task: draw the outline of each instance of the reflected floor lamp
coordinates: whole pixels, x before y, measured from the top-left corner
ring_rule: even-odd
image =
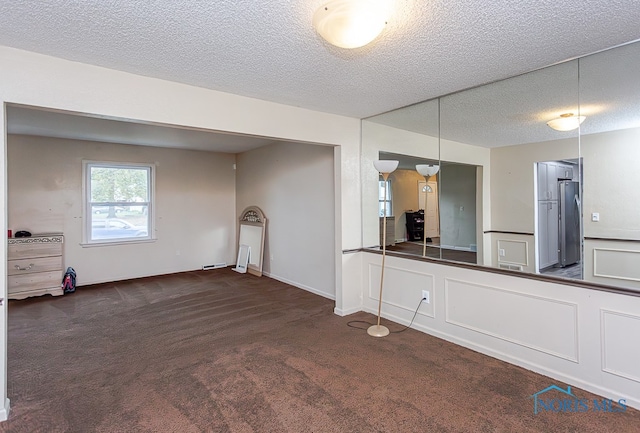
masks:
[[[426,258],[427,234],[427,204],[429,188],[428,183],[430,178],[436,174],[439,170],[439,165],[417,164],[415,170],[425,178],[425,196],[423,226],[423,252],[422,256]]]
[[[389,335],[389,330],[387,327],[380,325],[382,297],[383,291],[384,272],[386,252],[387,210],[387,181],[390,174],[398,167],[399,161],[395,160],[377,160],[373,162],[374,166],[384,180],[383,222],[382,251],[382,258],[380,284],[378,309],[377,324],[370,326],[367,330],[368,334],[375,337],[383,337]]]

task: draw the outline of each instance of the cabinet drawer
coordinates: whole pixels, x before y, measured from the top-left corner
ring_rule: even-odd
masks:
[[[45,257],[62,255],[62,243],[53,242],[47,243],[33,243],[8,244],[8,260],[35,257]]]
[[[52,257],[29,258],[13,260],[8,260],[8,270],[8,276],[51,271],[61,271],[62,267],[62,256],[54,256]]]
[[[9,294],[19,292],[43,288],[55,287],[59,287],[61,283],[63,275],[61,271],[50,271],[44,272],[30,274],[14,275],[8,277],[8,288]]]

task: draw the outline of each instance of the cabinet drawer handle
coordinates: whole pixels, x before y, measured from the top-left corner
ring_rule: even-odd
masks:
[[[25,267],[23,268],[18,265],[14,265],[15,269],[19,270],[24,271],[30,270],[33,266],[36,266],[32,263]]]

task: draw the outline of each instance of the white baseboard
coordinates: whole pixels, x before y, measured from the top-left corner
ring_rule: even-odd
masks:
[[[10,411],[10,400],[7,398],[5,401],[4,407],[0,408],[0,421],[5,421],[8,419]]]
[[[441,245],[440,248],[443,249],[451,250],[466,251],[476,251],[469,247],[458,246],[448,245]]]
[[[328,299],[335,300],[335,294],[329,294],[316,289],[287,279],[276,275],[270,274],[272,273],[263,272],[263,275],[276,280],[290,285],[307,291],[323,297]]]
[[[356,307],[348,309],[340,309],[336,307],[334,309],[334,314],[335,314],[342,317],[357,313],[358,312],[362,311],[362,307]]]

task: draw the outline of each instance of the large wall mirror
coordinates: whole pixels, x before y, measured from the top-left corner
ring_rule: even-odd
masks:
[[[363,174],[363,246],[375,248],[381,244],[379,225],[381,180],[372,165],[374,159],[398,159],[400,166],[389,178],[390,202],[394,239],[388,241],[388,249],[411,255],[422,255],[410,221],[425,215],[422,229],[429,246],[427,257],[467,262],[521,272],[581,280],[627,288],[640,288],[640,214],[635,210],[640,202],[640,192],[637,188],[640,172],[632,169],[640,150],[640,43],[634,43],[365,119],[362,124]],[[417,163],[440,165],[439,173],[427,182],[415,169]]]

